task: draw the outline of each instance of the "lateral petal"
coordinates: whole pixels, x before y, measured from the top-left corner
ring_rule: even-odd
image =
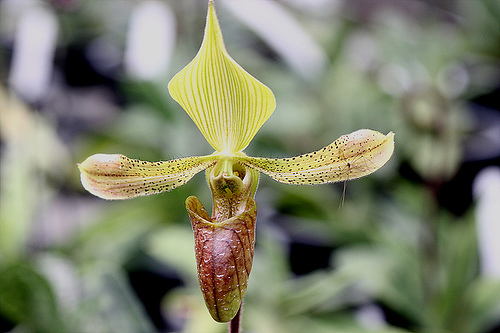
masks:
[[[279,159],[259,158],[246,156],[240,157],[240,161],[245,165],[266,174],[279,182],[291,184],[319,184],[344,181],[359,178],[371,174],[383,166],[392,156],[394,149],[394,135],[391,131],[387,136],[379,132],[367,129],[363,129],[340,137],[331,144],[317,151],[295,157]]]
[[[191,179],[194,175],[203,170],[216,163],[215,158],[210,155],[206,156],[182,158],[168,161],[154,162],[150,162],[132,159],[120,154],[96,154],[89,157],[78,166],[81,173],[81,181],[85,189],[91,193],[101,198],[111,200],[126,199],[169,191],[184,184]]]

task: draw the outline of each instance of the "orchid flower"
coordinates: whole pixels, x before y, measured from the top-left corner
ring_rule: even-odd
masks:
[[[226,50],[212,0],[210,0],[203,42],[195,58],[170,81],[168,88],[171,95],[190,116],[215,152],[209,155],[190,157],[158,162],[150,162],[131,159],[119,154],[98,154],[91,156],[79,165],[82,184],[92,194],[105,199],[126,199],[169,191],[188,182],[198,172],[206,170],[207,180],[213,196],[213,215],[209,215],[199,200],[194,196],[187,197],[186,206],[194,231],[198,278],[209,312],[216,321],[223,322],[231,321],[238,311],[247,288],[248,277],[252,266],[255,240],[256,205],[254,199],[260,171],[280,182],[290,184],[320,184],[344,181],[369,175],[383,166],[391,157],[394,147],[393,132],[386,135],[372,130],[364,129],[342,136],[331,144],[317,151],[290,158],[272,158],[250,157],[243,152],[257,132],[274,111],[276,104],[274,96],[270,89],[249,74],[232,59]]]

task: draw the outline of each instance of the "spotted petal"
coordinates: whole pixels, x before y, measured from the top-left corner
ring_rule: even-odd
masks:
[[[191,157],[159,162],[150,162],[131,159],[123,155],[117,154],[96,154],[89,157],[78,166],[81,172],[81,181],[86,190],[95,195],[101,198],[110,200],[117,199],[126,199],[169,191],[184,184],[191,179],[194,175],[203,170],[216,163],[214,156]]]
[[[392,132],[386,135],[372,130],[363,129],[340,137],[331,144],[317,151],[310,153],[290,158],[276,159],[250,157],[246,156],[239,158],[242,163],[268,175],[279,182],[291,184],[318,184],[344,181],[361,177],[371,174],[383,166],[393,154],[394,146],[394,136]]]
[[[212,1],[210,0],[206,24],[204,39],[198,53],[194,59],[171,80],[168,86],[172,98],[178,102],[190,116],[210,144],[216,151],[231,154],[243,150],[249,143],[259,129],[275,109],[275,99],[270,89],[249,74],[229,56],[225,48],[222,35]]]

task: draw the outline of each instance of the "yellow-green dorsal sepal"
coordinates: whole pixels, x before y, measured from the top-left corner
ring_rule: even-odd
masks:
[[[231,58],[225,48],[220,28],[212,0],[209,5],[204,37],[200,50],[194,59],[171,80],[168,86],[172,98],[179,103],[195,123],[211,146],[218,152],[236,153],[243,150],[250,142],[259,129],[270,116],[274,110],[276,105],[274,96],[270,89],[253,77]]]

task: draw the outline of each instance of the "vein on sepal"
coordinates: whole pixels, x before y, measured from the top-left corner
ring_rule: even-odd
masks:
[[[210,1],[204,38],[201,47],[195,58],[171,80],[168,86],[172,98],[178,102],[193,120],[211,146],[218,152],[236,153],[242,150],[248,145],[259,129],[272,113],[276,105],[274,96],[270,89],[248,73],[230,57],[225,48],[221,31],[212,2]]]

